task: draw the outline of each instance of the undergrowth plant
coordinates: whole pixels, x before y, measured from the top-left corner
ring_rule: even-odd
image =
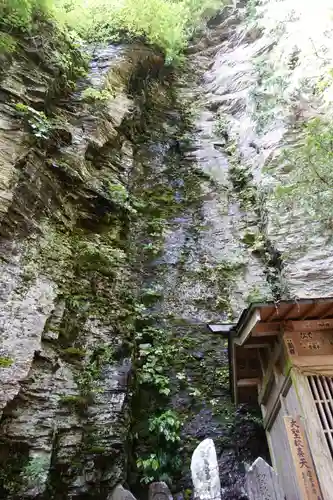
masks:
[[[313,118],[302,126],[298,132],[296,144],[283,150],[282,154],[278,157],[279,164],[283,166],[276,175],[279,181],[274,194],[276,200],[293,213],[297,213],[301,210],[311,219],[329,229],[333,229],[333,193],[332,189],[333,177],[333,125],[328,121],[318,118]],[[276,167],[275,163],[273,172],[275,172]]]
[[[47,0],[2,0],[0,3],[0,26],[4,28],[9,28],[12,30],[28,31],[31,29],[34,18],[37,15],[49,15],[52,3]]]
[[[45,480],[47,476],[49,467],[49,461],[47,457],[41,456],[36,456],[29,459],[28,463],[25,467],[22,472],[22,478],[26,483],[35,485],[36,486],[42,484]]]
[[[214,10],[221,7],[221,3],[216,0],[123,0],[74,0],[70,3],[66,0],[58,0],[57,5],[58,13],[69,27],[74,30],[83,38],[89,41],[117,41],[125,39],[144,39],[150,44],[159,48],[164,52],[167,62],[178,62],[181,58],[181,54],[193,32],[205,18],[209,17]]]
[[[177,447],[179,446],[180,438],[181,422],[176,412],[172,410],[167,410],[161,414],[152,416],[149,420],[149,431],[155,440],[158,453],[153,453],[146,457],[139,457],[136,462],[138,468],[141,472],[141,482],[148,483],[157,480],[169,482],[173,472],[179,468],[181,464],[180,457],[177,456]]]
[[[33,135],[38,139],[48,139],[49,135],[52,128],[52,123],[43,112],[38,111],[33,108],[22,103],[17,103],[15,107],[22,117],[27,123]]]

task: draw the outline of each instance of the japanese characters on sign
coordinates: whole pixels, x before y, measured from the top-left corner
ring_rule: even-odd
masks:
[[[333,330],[323,330],[325,331],[301,332],[285,332],[284,338],[287,349],[290,356],[332,355],[333,355]]]
[[[304,500],[323,500],[313,463],[308,446],[302,423],[299,416],[295,417],[297,418],[286,416],[284,418],[290,447],[296,471],[297,478],[300,489],[302,492]]]

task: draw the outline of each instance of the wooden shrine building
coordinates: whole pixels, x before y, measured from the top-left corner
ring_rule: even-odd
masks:
[[[278,473],[287,500],[333,500],[333,298],[324,298],[311,300],[283,301],[279,303],[253,304],[243,312],[237,324],[232,326],[229,332],[229,349],[233,396],[236,403],[247,402],[257,400],[261,409],[273,466]],[[227,325],[212,325],[212,331],[223,331]]]

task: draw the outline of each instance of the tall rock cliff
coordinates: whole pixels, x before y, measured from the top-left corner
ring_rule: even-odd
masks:
[[[11,499],[106,498],[116,484],[128,482],[139,495],[146,495],[141,485],[157,478],[171,482],[174,490],[190,495],[189,463],[191,453],[202,438],[211,437],[216,443],[224,500],[241,498],[244,465],[267,451],[259,419],[249,408],[234,409],[229,396],[227,340],[208,332],[207,322],[234,321],[250,301],[331,295],[331,245],[327,239],[329,220],[314,222],[315,205],[276,196],[276,186],[288,187],[294,180],[285,153],[309,138],[309,129],[300,128],[312,118],[330,119],[330,29],[326,4],[299,6],[295,0],[250,2],[222,9],[188,48],[185,75],[167,69],[160,54],[140,44],[78,48],[47,23],[33,39],[20,36],[16,53],[3,58],[0,85],[0,232],[1,236],[0,325],[0,497]],[[307,25],[315,10],[320,21],[309,38]],[[83,53],[90,56],[88,73],[83,75]]]
[[[38,497],[70,498],[91,493],[102,495],[125,476],[129,424],[129,378],[131,371],[133,320],[135,309],[135,271],[131,272],[131,249],[128,235],[132,217],[136,216],[128,191],[133,162],[132,127],[140,126],[141,113],[139,103],[135,102],[136,76],[140,78],[138,93],[143,92],[141,79],[150,74],[152,79],[159,73],[160,59],[144,46],[111,47],[92,52],[88,76],[80,79],[75,93],[66,88],[70,79],[79,76],[74,72],[84,64],[79,51],[57,33],[53,36],[52,27],[41,25],[43,33],[32,40],[20,40],[20,47],[13,57],[6,60],[1,79],[1,348],[0,356],[1,384],[1,497],[6,498]],[[61,66],[61,53],[69,59]]]

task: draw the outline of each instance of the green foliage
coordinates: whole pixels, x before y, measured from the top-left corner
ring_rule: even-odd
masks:
[[[256,71],[257,78],[257,82],[249,94],[252,101],[252,113],[253,119],[256,124],[256,130],[258,134],[264,132],[278,117],[283,115],[283,109],[288,106],[285,96],[285,91],[287,86],[289,69],[283,70],[277,69],[266,55],[258,57],[254,60],[254,67]]]
[[[74,347],[69,347],[67,348],[62,350],[62,353],[70,357],[83,358],[86,356],[86,351],[83,349],[78,348]]]
[[[217,135],[226,138],[228,137],[229,119],[228,115],[223,114],[219,114],[214,124],[214,130],[216,134]]]
[[[171,393],[169,376],[165,375],[165,372],[177,351],[176,347],[162,341],[162,343],[156,341],[156,346],[149,344],[141,344],[140,349],[140,357],[143,361],[142,365],[138,373],[138,380],[140,384],[148,384],[153,386],[157,389],[159,393],[167,396]]]
[[[84,38],[90,41],[99,41],[118,40],[125,37],[130,38],[137,38],[144,37],[150,44],[159,46],[165,53],[167,62],[178,60],[182,51],[185,47],[195,28],[200,24],[201,20],[215,9],[222,5],[216,0],[126,0],[122,1],[116,0],[74,0],[70,3],[66,0],[58,0],[58,7],[67,23]]]
[[[141,482],[145,484],[155,481],[164,481],[170,484],[171,482],[172,474],[176,471],[180,469],[181,465],[181,458],[173,453],[168,453],[160,451],[156,454],[154,453],[145,458],[139,457],[136,463],[138,468],[141,472]]]
[[[158,243],[157,243],[150,242],[143,245],[142,248],[147,254],[153,256],[157,256],[161,251],[161,245]]]
[[[106,452],[108,450],[103,446],[95,445],[91,445],[87,450],[88,453],[95,454],[102,454]]]
[[[200,389],[192,387],[189,387],[189,395],[193,398],[197,398],[202,396],[202,393]]]
[[[10,358],[6,357],[0,357],[0,368],[7,368],[11,366],[12,366],[13,362],[14,361]]]
[[[261,416],[258,411],[253,411],[255,410],[251,411],[247,411],[243,417],[242,416],[243,421],[252,423],[253,424],[260,427],[263,425],[263,421]]]
[[[107,244],[102,242],[98,235],[95,235],[94,239],[78,241],[76,248],[77,248],[77,260],[81,269],[98,271],[103,274],[108,275],[112,275],[118,266],[125,262],[126,254],[121,249],[115,248]]]
[[[202,304],[205,308],[209,307],[216,312],[217,310],[222,311],[232,317],[232,312],[229,298],[236,279],[243,272],[244,264],[240,261],[229,261],[225,260],[214,266],[204,264],[197,272],[196,275],[209,284],[210,288],[215,287],[215,291],[214,298],[209,306],[206,299],[203,299],[203,304],[201,297],[196,300],[197,306]]]
[[[251,303],[262,302],[267,302],[272,300],[272,296],[269,295],[262,292],[257,286],[253,286],[250,290],[248,294],[245,299],[245,301],[249,306]]]
[[[9,34],[7,33],[0,32],[0,54],[3,53],[12,53],[15,51],[17,43],[15,39]]]
[[[168,410],[158,415],[151,417],[148,422],[149,430],[153,437],[156,447],[159,451],[149,455],[147,458],[139,457],[137,461],[137,468],[142,471],[141,482],[145,483],[149,483],[155,480],[170,482],[172,475],[181,467],[181,461],[177,454],[180,438],[181,422],[176,412],[172,410]]]
[[[29,126],[33,135],[38,139],[48,139],[49,135],[52,128],[52,124],[50,120],[46,116],[43,112],[36,111],[35,109],[22,103],[17,103],[15,106],[16,110],[20,113]]]
[[[91,87],[89,87],[83,91],[81,96],[83,100],[89,103],[102,102],[106,101],[110,99],[111,93],[107,90],[106,89],[100,90],[95,89]]]
[[[49,2],[46,0],[2,0],[0,4],[0,16],[1,24],[4,28],[25,31],[29,31],[32,26],[34,16],[44,14],[49,14]]]
[[[327,229],[333,229],[333,192],[332,188],[333,182],[333,123],[315,117],[308,122],[298,132],[298,142],[292,147],[285,149],[278,159],[279,163],[283,165],[283,171],[278,176],[280,183],[275,191],[275,198],[286,208],[293,213],[297,214],[300,210],[317,223],[321,224]]]
[[[259,3],[259,1],[257,0],[248,0],[246,3],[246,18],[247,22],[254,20],[257,14],[257,7]]]
[[[141,478],[141,482],[148,484],[154,481],[157,472],[161,466],[161,462],[157,454],[150,454],[149,458],[142,459],[144,458],[138,458],[137,462],[136,462],[138,469],[141,469],[143,473]]]
[[[329,87],[332,85],[333,81],[333,68],[330,68],[325,75],[322,76],[318,82],[316,86],[316,93],[320,95],[321,94]]]
[[[110,197],[112,201],[117,206],[122,209],[125,209],[128,213],[136,214],[137,212],[135,208],[133,208],[130,198],[130,196],[125,186],[119,183],[109,182],[107,184],[107,189]]]
[[[49,461],[47,457],[32,457],[29,461],[25,467],[22,472],[22,479],[26,481],[26,482],[30,484],[37,485],[42,484],[46,479],[49,467]]]
[[[85,408],[89,405],[89,401],[86,397],[79,395],[67,395],[60,398],[60,402],[64,405],[78,408],[79,409]]]
[[[99,384],[103,367],[113,362],[115,353],[114,348],[111,344],[100,343],[96,345],[92,353],[87,361],[83,366],[76,378],[76,380],[80,390],[79,402],[78,407],[83,407],[88,406],[89,402],[93,399],[94,394],[101,392]],[[83,404],[79,404],[81,400]]]
[[[252,231],[248,230],[243,234],[242,238],[242,242],[248,246],[254,254],[255,253],[259,253],[264,251],[266,243],[264,235],[262,234],[258,231]]]
[[[157,301],[162,298],[163,294],[161,290],[156,288],[146,288],[148,289],[144,289],[142,293],[141,298],[143,304],[148,307],[150,305],[151,305]]]
[[[149,431],[155,434],[166,441],[173,442],[180,441],[179,431],[180,433],[181,423],[177,415],[173,410],[168,410],[161,414],[162,415],[152,417],[149,421]]]

